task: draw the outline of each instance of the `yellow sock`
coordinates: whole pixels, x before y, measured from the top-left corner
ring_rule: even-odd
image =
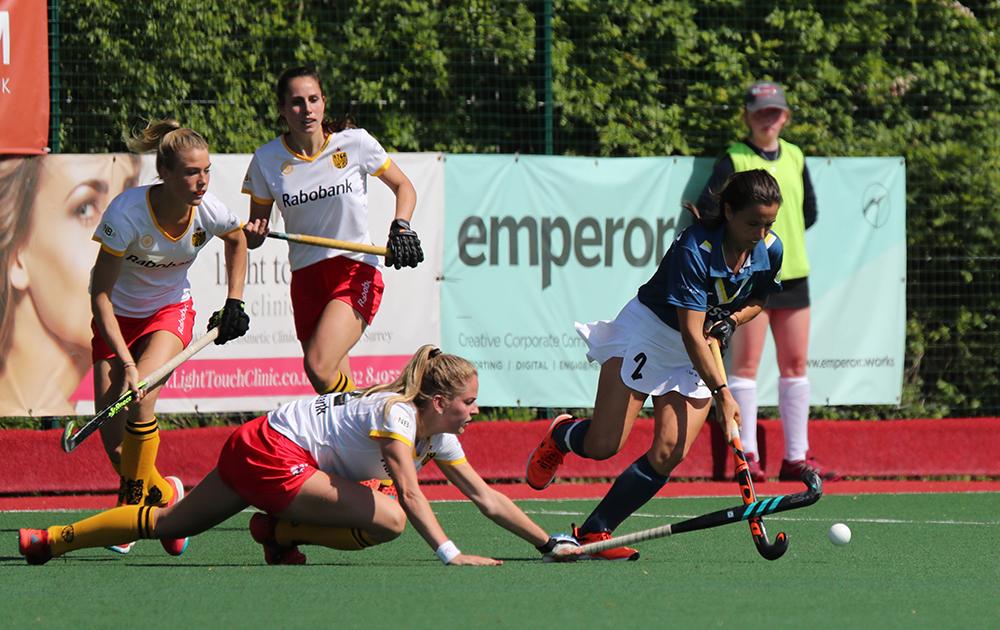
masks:
[[[376,544],[367,533],[358,528],[349,528],[302,524],[298,524],[284,519],[276,519],[274,533],[276,542],[280,545],[287,546],[301,544],[314,544],[341,550],[357,550],[372,546]]]
[[[154,505],[165,505],[173,498],[173,488],[163,478],[155,467],[155,463],[160,440],[156,418],[150,420],[127,423],[122,443],[121,474],[124,480],[119,496],[119,504],[133,505],[143,503]]]
[[[128,543],[140,538],[154,538],[155,523],[159,507],[130,505],[113,508],[72,524],[64,526],[59,525],[48,528],[49,543],[53,554],[57,556],[76,549],[105,546]]]
[[[330,387],[323,393],[330,393],[349,392],[355,390],[356,388],[349,375],[339,371]]]

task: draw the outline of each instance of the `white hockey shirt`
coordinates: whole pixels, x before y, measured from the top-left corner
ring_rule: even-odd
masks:
[[[348,479],[358,481],[390,478],[376,438],[389,438],[403,442],[412,448],[414,463],[417,470],[432,459],[440,465],[456,465],[467,462],[457,435],[451,434],[438,434],[422,440],[416,440],[416,409],[411,403],[395,403],[386,418],[384,414],[385,401],[394,394],[381,392],[365,397],[336,394],[325,394],[314,398],[290,402],[269,413],[268,421],[273,428],[310,453],[323,471]]]
[[[192,207],[187,228],[179,237],[170,236],[158,224],[149,201],[151,185],[125,190],[111,202],[93,236],[104,251],[123,259],[121,270],[111,294],[115,315],[134,318],[148,317],[167,305],[183,302],[190,298],[190,285],[187,278],[187,272],[198,253],[212,236],[221,236],[241,228],[240,221],[225,205],[222,201],[210,193],[204,195],[200,204]]]
[[[322,148],[314,155],[308,156],[292,151],[281,136],[258,148],[252,159],[244,180],[242,192],[251,196],[254,201],[265,205],[276,204],[282,214],[287,232],[368,244],[372,242],[368,229],[367,196],[368,175],[378,177],[390,167],[391,161],[383,147],[365,129],[347,129],[330,135]],[[289,242],[289,262],[293,271],[335,256],[344,256],[377,267],[381,264],[375,255],[351,252]]]

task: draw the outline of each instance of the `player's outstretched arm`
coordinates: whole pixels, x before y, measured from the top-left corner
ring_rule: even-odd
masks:
[[[552,553],[557,546],[578,546],[577,541],[570,536],[562,534],[551,536],[522,511],[510,498],[489,486],[468,462],[464,462],[456,465],[438,464],[440,468],[448,480],[452,483],[477,506],[480,512],[497,524],[532,544],[547,559],[555,558]]]
[[[454,543],[448,538],[433,512],[429,503],[420,489],[412,457],[412,448],[403,442],[387,438],[379,438],[383,459],[397,488],[399,502],[411,524],[435,552],[445,565],[473,565],[490,566],[503,564],[500,560],[462,553]]]

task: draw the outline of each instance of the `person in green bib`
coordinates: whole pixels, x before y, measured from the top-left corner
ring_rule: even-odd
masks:
[[[792,116],[782,86],[772,81],[752,83],[746,91],[743,118],[748,128],[748,137],[730,145],[718,161],[697,205],[703,212],[717,212],[713,191],[719,190],[731,173],[759,169],[767,170],[778,181],[783,199],[773,230],[784,244],[784,257],[780,275],[782,291],[769,296],[765,309],[759,316],[739,328],[732,341],[729,387],[739,406],[742,420],[741,435],[753,480],[766,480],[757,445],[757,371],[768,328],[773,333],[779,370],[779,411],[784,432],[785,449],[779,476],[780,480],[797,480],[809,469],[827,480],[840,479],[838,474],[821,466],[809,453],[808,429],[810,386],[806,371],[810,320],[808,277],[810,268],[805,242],[805,232],[817,219],[816,199],[803,153],[800,148],[779,136]]]

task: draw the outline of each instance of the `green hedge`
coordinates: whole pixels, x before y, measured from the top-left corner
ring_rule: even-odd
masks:
[[[333,3],[323,0],[184,1],[166,0],[49,0],[59,30],[57,111],[58,142],[61,152],[122,151],[121,131],[144,117],[171,115],[204,132],[217,152],[250,152],[278,130],[272,87],[278,72],[287,65],[309,62],[322,68],[332,114],[349,110],[393,151],[544,152],[546,123],[551,125],[555,153],[617,156],[718,154],[727,141],[743,133],[738,109],[743,88],[753,79],[770,78],[786,83],[795,117],[785,135],[812,155],[903,155],[908,169],[909,310],[905,393],[902,408],[865,410],[866,415],[923,416],[1000,414],[1000,362],[996,361],[1000,285],[997,241],[1000,221],[1000,90],[998,84],[1000,5],[992,2],[764,1],[559,0],[551,3],[551,68],[546,68],[546,2],[391,0],[372,3]],[[842,208],[820,207],[820,221],[835,221]],[[550,120],[544,102],[547,70],[552,71]]]

